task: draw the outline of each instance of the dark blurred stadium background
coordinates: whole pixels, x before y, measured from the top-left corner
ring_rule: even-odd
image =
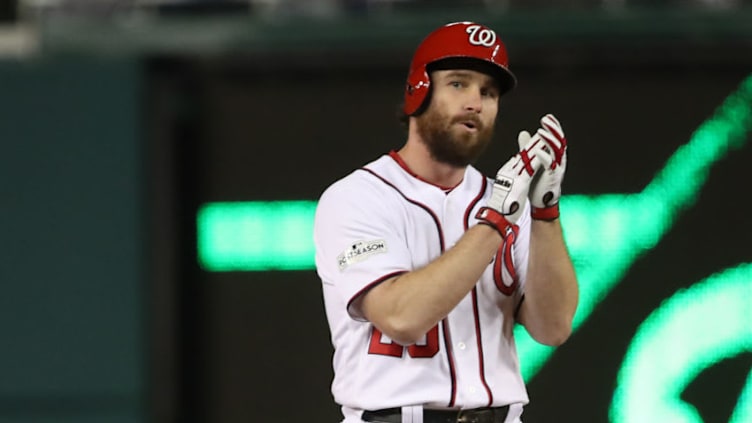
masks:
[[[340,414],[329,393],[331,349],[318,280],[311,266],[310,211],[327,184],[405,141],[396,114],[411,53],[423,36],[446,21],[475,20],[494,27],[507,44],[519,87],[503,100],[496,141],[477,166],[489,174],[513,151],[516,131],[535,128],[539,117],[550,111],[560,118],[570,139],[571,155],[563,201],[566,236],[581,278],[583,301],[576,332],[567,344],[552,352],[521,341],[531,399],[525,422],[698,423],[751,423],[752,415],[752,228],[749,165],[752,158],[752,2],[745,0],[474,0],[259,0],[237,1],[115,0],[22,0],[0,2],[0,252],[0,422],[334,422]]]

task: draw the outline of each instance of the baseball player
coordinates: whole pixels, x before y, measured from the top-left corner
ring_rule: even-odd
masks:
[[[491,140],[501,95],[513,88],[517,80],[509,70],[506,47],[491,28],[467,21],[444,25],[427,36],[416,50],[409,71],[403,109],[408,121],[408,138],[401,150],[389,152],[331,185],[321,196],[315,216],[314,232],[317,271],[322,281],[324,301],[334,349],[332,390],[336,403],[340,403],[345,422],[518,422],[528,398],[521,373],[513,335],[514,323],[523,324],[538,342],[556,346],[568,339],[578,296],[576,277],[562,237],[558,205],[566,164],[567,141],[558,120],[547,114],[533,135],[522,130],[518,138],[520,151],[500,167],[494,180],[487,178],[471,165]]]

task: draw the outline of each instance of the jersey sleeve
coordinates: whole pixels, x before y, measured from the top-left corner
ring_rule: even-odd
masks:
[[[357,172],[327,188],[317,206],[314,223],[315,258],[317,271],[323,283],[335,289],[341,297],[351,317],[357,320],[365,320],[360,310],[359,300],[364,293],[384,280],[411,270],[412,265],[405,235],[405,223],[401,220],[400,207],[393,194],[379,186],[378,181],[369,181],[370,176],[364,172]]]

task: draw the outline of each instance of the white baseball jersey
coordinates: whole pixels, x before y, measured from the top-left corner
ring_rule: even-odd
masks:
[[[317,270],[323,284],[323,295],[334,348],[332,393],[346,415],[359,415],[358,411],[417,405],[429,407],[471,408],[512,404],[523,405],[529,401],[521,374],[513,336],[514,314],[521,300],[527,269],[530,223],[529,212],[523,213],[516,239],[503,245],[472,291],[418,343],[406,347],[391,341],[362,316],[358,299],[375,285],[394,276],[425,266],[454,245],[468,228],[476,224],[475,214],[491,194],[493,182],[469,165],[462,182],[449,191],[420,179],[410,171],[395,152],[391,152],[334,183],[321,196],[316,213],[314,228]]]

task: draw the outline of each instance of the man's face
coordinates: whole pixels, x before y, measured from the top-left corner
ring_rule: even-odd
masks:
[[[431,103],[425,112],[416,118],[418,132],[435,160],[454,166],[463,167],[476,161],[492,139],[495,120],[498,111],[499,91],[496,81],[490,76],[473,70],[440,70],[431,73],[432,91]]]

